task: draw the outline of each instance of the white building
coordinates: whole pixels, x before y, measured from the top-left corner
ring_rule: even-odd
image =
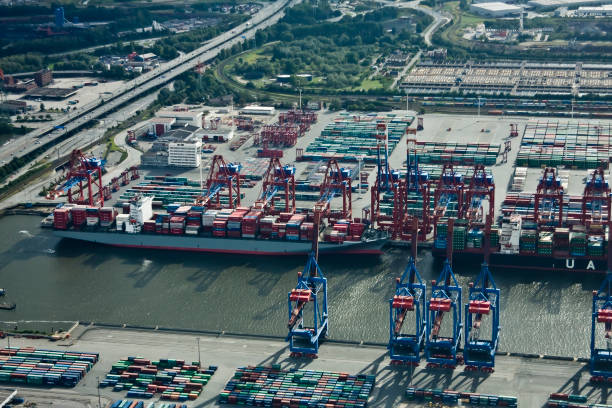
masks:
[[[190,125],[198,127],[202,127],[203,112],[201,111],[193,112],[195,111],[182,111],[166,110],[162,110],[157,113],[157,117],[166,118],[176,118],[176,125]]]
[[[273,115],[275,112],[275,108],[273,107],[258,106],[254,105],[251,105],[243,107],[240,112],[243,114],[260,115]]]
[[[532,7],[539,10],[554,9],[561,7],[566,7],[589,6],[589,5],[594,6],[604,4],[608,4],[612,2],[611,0],[530,0],[526,3]]]
[[[201,140],[190,140],[182,142],[172,142],[168,144],[168,165],[178,167],[187,167],[192,168],[199,167],[201,162],[201,156],[202,144]]]
[[[475,13],[483,16],[492,17],[499,17],[516,16],[520,15],[522,8],[517,6],[512,5],[500,2],[490,2],[486,3],[473,4],[470,6],[470,10]]]
[[[579,7],[576,11],[576,17],[612,17],[612,4],[608,5],[604,5],[600,7]]]

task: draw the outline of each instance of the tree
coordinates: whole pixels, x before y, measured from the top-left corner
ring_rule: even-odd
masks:
[[[44,103],[41,103],[40,106],[40,111],[43,112],[45,111],[45,107]]]

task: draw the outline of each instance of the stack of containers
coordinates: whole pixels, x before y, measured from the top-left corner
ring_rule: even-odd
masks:
[[[569,228],[555,228],[554,233],[553,239],[554,245],[555,250],[562,251],[569,251]]]
[[[276,221],[276,217],[274,216],[269,215],[262,218],[261,217],[260,223],[260,227],[259,231],[262,238],[270,238],[272,235],[273,229],[273,225],[274,225]]]
[[[154,220],[145,220],[142,227],[142,231],[146,233],[155,233],[156,229],[156,221]]]
[[[585,256],[587,253],[587,235],[583,232],[572,231],[569,236],[570,242],[570,255],[575,256]]]
[[[347,236],[349,232],[349,227],[350,223],[345,220],[340,220],[335,223],[332,230],[329,235],[329,239],[331,242],[342,243],[345,241]]]
[[[88,206],[86,209],[86,223],[87,227],[94,227],[98,226],[99,220],[99,209],[96,207],[92,207]]]
[[[438,249],[445,249],[447,246],[448,228],[448,224],[445,222],[441,222],[437,224],[436,230],[437,230],[435,239],[434,243],[434,247]]]
[[[599,257],[604,255],[604,240],[603,236],[589,236],[588,241],[588,248],[587,248],[589,256],[595,256]]]
[[[521,253],[530,254],[535,254],[537,246],[537,231],[532,229],[522,229],[519,240],[520,250]]]
[[[227,228],[228,220],[230,216],[234,211],[230,209],[222,209],[224,210],[219,210],[215,216],[215,219],[213,223],[212,235],[216,237],[225,237],[227,233]]]
[[[483,234],[482,230],[481,230],[477,228],[470,228],[468,231],[467,236],[467,240],[466,247],[469,248],[481,248],[482,246]]]
[[[86,210],[86,206],[82,205],[76,205],[71,210],[74,229],[80,229],[86,222],[87,215]]]
[[[113,403],[110,408],[188,408],[186,404],[157,403],[149,403],[145,406],[143,401],[123,400],[118,400]]]
[[[365,229],[365,224],[356,222],[351,222],[349,228],[349,232],[350,240],[355,241],[360,241],[362,236]]]
[[[278,223],[279,222],[286,223],[290,220],[293,215],[293,213],[289,213],[281,212],[279,215]]]
[[[243,239],[244,238],[255,238],[258,232],[259,228],[259,221],[263,213],[261,210],[252,210],[246,214],[243,219],[241,229]]]
[[[458,250],[463,250],[465,249],[466,239],[466,227],[462,226],[455,226],[453,230],[453,241],[452,245],[453,247],[453,251]]]
[[[211,210],[205,210],[207,211],[202,214],[202,229],[204,233],[204,234],[208,235],[212,233],[213,226],[218,210],[214,210],[210,209]]]
[[[231,213],[228,219],[227,226],[227,236],[234,238],[240,238],[241,236],[242,221],[248,212],[248,210],[241,209],[237,209]]]
[[[178,213],[174,213],[176,214],[172,216],[169,221],[170,233],[176,235],[181,235],[184,233],[185,229],[185,215],[175,215]]]
[[[497,226],[491,226],[490,233],[490,244],[491,248],[497,248],[499,245],[500,238],[500,234],[499,227]]]
[[[61,351],[38,349],[31,347],[21,348],[13,347],[0,350],[0,382],[25,383],[34,385],[63,386],[74,387],[86,374],[97,361],[99,357],[98,353],[67,352]]]
[[[219,402],[223,404],[227,403],[236,405],[286,407],[345,407],[362,408],[366,407],[369,396],[374,387],[375,379],[374,375],[351,375],[344,373],[325,372],[310,370],[281,370],[277,364],[271,367],[251,366],[239,368],[220,394]]]
[[[305,241],[311,241],[315,238],[314,231],[314,223],[310,222],[303,222],[300,227],[300,240]]]
[[[273,222],[272,227],[271,238],[276,239],[284,239],[286,234],[286,222]]]
[[[552,255],[553,247],[553,233],[548,231],[539,231],[539,237],[537,246],[537,250],[538,254],[545,255]]]
[[[294,240],[296,241],[300,239],[300,228],[301,224],[305,221],[305,216],[301,214],[294,214],[289,220],[286,225],[286,240]]]
[[[187,213],[186,222],[186,226],[185,233],[191,235],[198,235],[200,231],[202,219],[202,209],[192,207]]]
[[[116,211],[111,207],[102,207],[99,212],[100,226],[101,227],[106,228],[111,226],[115,219],[116,213]]]
[[[206,369],[201,369],[198,363],[186,364],[184,360],[168,359],[161,359],[157,362],[138,357],[128,357],[126,360],[121,360],[113,365],[111,371],[101,383],[100,387],[112,386],[114,391],[128,390],[127,397],[151,398],[157,393],[161,393],[161,399],[180,401],[193,400],[197,399],[204,387],[217,370],[217,366],[210,366]]]
[[[68,229],[72,220],[70,208],[60,207],[62,208],[56,208],[53,213],[54,215],[54,228],[57,229],[64,230]]]

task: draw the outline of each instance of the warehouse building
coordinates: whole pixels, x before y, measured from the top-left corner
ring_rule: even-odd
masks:
[[[275,112],[275,108],[273,107],[258,106],[254,105],[248,105],[250,106],[246,106],[240,110],[240,113],[250,115],[273,115]]]
[[[555,9],[561,7],[565,7],[569,8],[583,6],[593,6],[612,3],[612,0],[529,0],[527,4],[532,7],[539,10],[550,10]]]
[[[160,110],[157,114],[158,117],[165,118],[174,118],[177,125],[189,125],[198,127],[202,127],[203,111],[173,110]]]
[[[475,13],[482,16],[491,17],[498,17],[519,16],[521,12],[522,8],[517,6],[512,5],[500,2],[490,2],[486,3],[473,4],[470,6],[470,10]]]
[[[610,5],[606,5],[599,7],[579,7],[576,13],[576,17],[612,17],[612,4],[608,4]]]

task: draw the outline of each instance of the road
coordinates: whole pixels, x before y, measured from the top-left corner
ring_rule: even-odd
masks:
[[[116,45],[116,42],[113,43],[105,44],[74,50],[59,53],[51,54],[50,53],[49,57],[59,57],[73,54],[84,53],[89,53],[98,49],[112,46]],[[165,37],[161,36],[159,37],[147,38],[139,40],[129,41],[131,43],[140,44],[138,45],[146,44],[151,42],[155,42],[160,39]]]
[[[263,8],[248,21],[216,37],[201,47],[187,54],[183,54],[153,70],[142,75],[128,82],[121,92],[117,92],[105,98],[101,97],[99,101],[94,101],[43,127],[39,128],[3,147],[0,153],[0,163],[10,160],[14,157],[25,155],[37,147],[36,140],[39,139],[44,143],[51,141],[66,132],[70,132],[91,120],[104,116],[108,112],[154,88],[167,83],[177,76],[191,69],[201,62],[207,61],[217,56],[220,51],[253,36],[257,30],[272,25],[282,17],[282,9],[290,5],[297,4],[301,0],[279,0]],[[54,131],[57,126],[63,126],[64,130]]]
[[[41,162],[49,157],[44,156],[57,157],[59,153],[72,151],[74,149],[81,149],[101,139],[108,128],[116,125],[134,115],[136,111],[144,109],[155,100],[159,91],[157,91],[125,106],[105,118],[104,122],[93,128],[84,130],[50,150],[50,153],[44,153],[35,160]],[[29,184],[18,192],[0,202],[0,208],[6,208],[24,202],[38,202],[42,200],[38,194],[44,186],[48,186],[49,182],[59,176],[54,173],[51,177],[43,176]],[[139,164],[141,152],[126,145],[125,140],[127,129],[115,135],[115,143],[128,151],[128,159],[116,166],[107,166],[108,171],[103,177],[103,183],[108,184],[112,178],[121,173],[125,168]],[[10,178],[12,179],[26,172],[30,167],[26,166]],[[141,123],[129,129],[140,127]]]

